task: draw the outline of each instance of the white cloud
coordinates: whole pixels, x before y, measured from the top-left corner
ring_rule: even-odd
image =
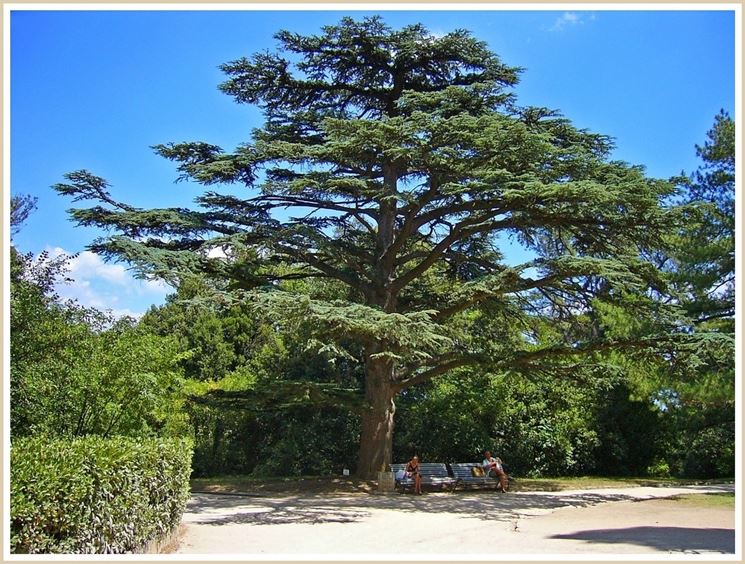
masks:
[[[89,251],[84,251],[68,261],[67,277],[74,281],[68,283],[60,282],[55,289],[62,299],[74,299],[82,305],[109,312],[118,317],[124,316],[139,317],[152,305],[163,303],[165,296],[174,290],[169,286],[160,280],[145,280],[137,279],[123,265],[107,263],[98,255]],[[49,247],[45,248],[51,258],[73,255],[61,247]]]
[[[555,20],[549,30],[558,32],[563,30],[568,27],[584,23],[583,16],[575,12],[565,12]],[[590,19],[594,19],[594,15],[590,15]]]
[[[161,294],[167,294],[172,292],[173,288],[163,281],[159,279],[153,280],[139,280],[145,290],[150,293]]]
[[[122,265],[105,263],[101,257],[90,251],[83,251],[69,261],[68,266],[70,277],[79,280],[87,280],[93,278],[99,278],[107,281],[111,283],[124,286],[128,284],[131,277]],[[55,257],[65,254],[70,254],[63,249],[59,247],[47,248],[51,256]]]
[[[145,311],[139,311],[135,312],[128,308],[121,309],[110,309],[110,314],[117,318],[130,317],[136,319],[140,319],[144,315]]]

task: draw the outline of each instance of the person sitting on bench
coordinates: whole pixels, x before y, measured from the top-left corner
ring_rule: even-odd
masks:
[[[415,494],[420,495],[422,494],[421,485],[421,479],[419,463],[419,459],[417,455],[414,455],[412,459],[408,462],[406,468],[405,467],[406,474],[414,479]]]
[[[499,480],[499,484],[498,491],[505,493],[508,488],[508,478],[506,473],[504,472],[501,459],[493,457],[490,451],[484,451],[484,458],[482,465],[488,476],[493,476]]]

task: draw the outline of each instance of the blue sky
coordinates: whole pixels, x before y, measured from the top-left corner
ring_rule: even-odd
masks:
[[[152,304],[162,304],[168,289],[156,283],[133,282],[124,265],[102,263],[99,257],[82,251],[99,234],[95,229],[74,227],[66,215],[71,203],[48,188],[70,171],[84,168],[110,181],[114,198],[141,207],[186,206],[202,191],[198,185],[174,182],[177,175],[174,164],[153,154],[151,145],[173,141],[201,140],[231,149],[248,138],[251,129],[261,125],[261,114],[254,108],[238,104],[216,88],[224,79],[217,65],[276,46],[272,35],[281,28],[311,34],[347,15],[360,17],[377,13],[393,28],[420,22],[437,35],[463,27],[488,44],[507,64],[526,68],[515,91],[519,103],[557,108],[578,126],[615,137],[614,158],[645,166],[650,176],[666,178],[698,167],[694,144],[701,144],[719,109],[735,114],[735,19],[732,11],[483,11],[419,11],[15,11],[11,13],[11,153],[11,193],[36,195],[39,207],[12,242],[23,252],[82,253],[70,266],[76,284],[60,288],[60,294],[117,314],[141,314]]]

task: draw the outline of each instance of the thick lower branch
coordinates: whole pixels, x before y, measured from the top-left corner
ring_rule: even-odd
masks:
[[[480,361],[475,358],[463,357],[443,362],[422,372],[415,373],[396,382],[392,387],[397,393],[414,385],[428,381],[435,377],[443,374],[453,369],[463,366],[478,364]]]

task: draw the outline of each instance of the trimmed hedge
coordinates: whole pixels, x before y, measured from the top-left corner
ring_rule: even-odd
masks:
[[[105,438],[91,436],[72,440],[35,437],[16,439],[11,444],[11,552],[16,553],[124,553],[141,551],[148,542],[163,538],[179,524],[189,495],[189,478],[191,471],[192,443],[185,439],[163,439]]]

